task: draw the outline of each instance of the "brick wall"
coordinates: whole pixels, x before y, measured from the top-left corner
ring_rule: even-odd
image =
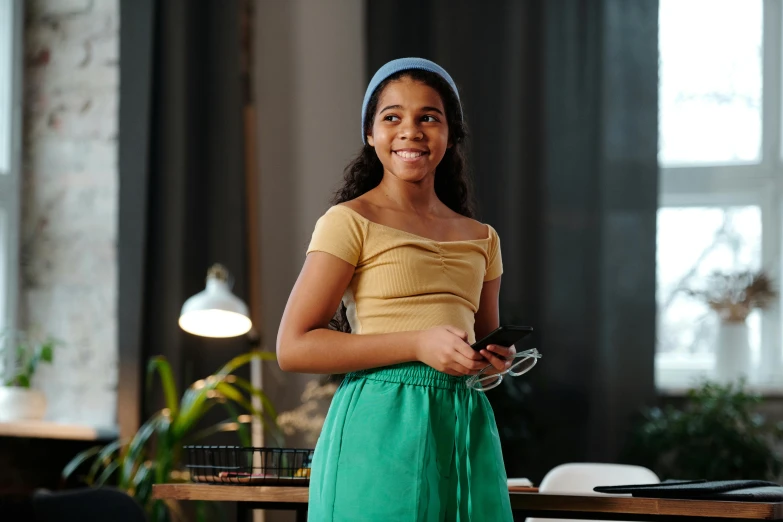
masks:
[[[96,425],[115,425],[117,370],[117,264],[116,253],[118,210],[117,142],[119,83],[119,0],[27,0],[25,26],[25,125],[21,249],[20,319],[23,328],[55,336],[65,342],[56,353],[54,366],[41,368],[36,384],[46,392],[49,405],[47,419]]]

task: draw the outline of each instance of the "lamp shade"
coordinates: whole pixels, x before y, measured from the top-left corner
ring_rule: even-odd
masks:
[[[180,327],[191,334],[208,337],[223,338],[240,336],[251,330],[252,324],[246,304],[232,293],[228,280],[228,271],[220,265],[214,265],[208,272],[205,290],[187,299],[182,308],[179,320]]]

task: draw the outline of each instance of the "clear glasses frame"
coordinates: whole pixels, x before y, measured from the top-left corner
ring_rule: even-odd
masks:
[[[531,370],[542,356],[535,347],[515,354],[514,360],[509,368],[504,371],[496,373],[488,373],[495,368],[489,364],[478,373],[469,377],[465,382],[466,386],[475,390],[485,392],[498,386],[503,382],[504,375],[508,374],[514,377],[520,376]]]

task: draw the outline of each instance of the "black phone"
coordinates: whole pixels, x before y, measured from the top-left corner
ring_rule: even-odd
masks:
[[[511,346],[528,335],[533,331],[533,327],[525,326],[503,325],[498,328],[480,340],[471,345],[474,350],[479,351],[492,344],[507,347]]]

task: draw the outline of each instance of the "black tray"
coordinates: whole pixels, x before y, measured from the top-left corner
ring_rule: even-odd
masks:
[[[274,448],[229,446],[185,446],[187,457],[187,466],[192,482],[216,484],[308,486],[310,481],[310,467],[313,453],[313,449]]]

